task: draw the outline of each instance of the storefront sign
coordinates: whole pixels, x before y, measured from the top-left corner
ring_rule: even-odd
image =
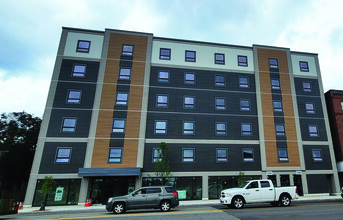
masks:
[[[53,201],[62,201],[63,195],[64,187],[57,187],[56,190],[55,196],[55,200]]]

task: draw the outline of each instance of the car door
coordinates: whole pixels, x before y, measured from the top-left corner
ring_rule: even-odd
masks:
[[[259,186],[258,181],[252,181],[246,188],[245,199],[247,203],[252,202],[259,201],[260,199],[260,190]]]
[[[267,202],[274,201],[274,187],[272,186],[271,185],[269,181],[260,181],[261,188],[260,189],[261,195],[260,193],[261,197],[261,201],[263,202]]]
[[[128,204],[127,204],[129,209],[138,209],[145,208],[146,206],[147,199],[146,192],[146,188],[141,188],[143,189],[139,189],[131,194],[131,195],[128,199]]]
[[[155,187],[153,188],[148,188],[146,193],[147,197],[147,201],[146,206],[148,208],[158,208],[159,206],[160,201],[162,197],[162,191],[160,187]]]

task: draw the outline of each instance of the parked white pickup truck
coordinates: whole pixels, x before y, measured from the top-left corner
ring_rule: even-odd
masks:
[[[270,202],[274,206],[278,206],[279,203],[283,206],[288,206],[291,204],[291,200],[299,198],[296,186],[282,187],[274,187],[274,186],[271,180],[251,180],[246,182],[237,188],[231,188],[221,191],[221,196],[220,200],[221,204],[234,207],[232,208],[243,208],[244,204],[255,203]]]

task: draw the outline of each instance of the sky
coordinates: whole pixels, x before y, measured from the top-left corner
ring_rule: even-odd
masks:
[[[255,44],[289,48],[293,51],[319,53],[319,61],[324,90],[335,89],[343,90],[343,59],[343,1],[339,0],[47,0],[0,0],[0,113],[24,111],[42,118],[46,102],[60,38],[63,27],[69,27],[104,31],[106,28],[151,33],[158,37],[163,37],[248,46]]]

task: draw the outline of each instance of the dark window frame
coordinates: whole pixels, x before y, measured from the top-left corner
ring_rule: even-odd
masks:
[[[241,136],[252,136],[253,134],[252,127],[252,123],[241,123]],[[243,127],[243,126],[247,126],[248,124],[250,129],[248,132],[248,130],[244,130]]]
[[[285,163],[289,162],[288,149],[286,148],[278,148],[277,151],[278,157],[278,161],[281,162],[285,162]],[[286,153],[286,156],[284,156],[284,153]]]
[[[280,79],[271,79],[271,89],[274,90],[280,90],[281,88]],[[277,84],[274,84],[274,82],[277,82]]]
[[[182,148],[182,163],[195,163],[195,148]],[[185,152],[188,151],[192,151],[193,156],[192,157],[190,156],[185,156]]]
[[[166,70],[160,70],[158,71],[157,82],[160,83],[169,83],[170,81],[170,72]],[[167,73],[167,78],[163,77],[163,79],[160,74],[161,73],[163,72],[163,73]]]
[[[125,133],[126,129],[126,119],[124,118],[115,118],[113,119],[112,128],[112,133],[123,134]],[[124,127],[115,127],[115,121],[123,121],[124,123]],[[114,131],[116,130],[123,130],[121,131]]]
[[[227,136],[227,122],[215,122],[215,135],[218,136]],[[223,124],[225,128],[224,130],[218,130],[218,126],[219,124]]]
[[[127,92],[117,92],[116,95],[115,105],[120,106],[128,106],[129,98],[129,93]],[[118,96],[120,95],[124,95],[125,94],[127,96],[126,99],[118,100]]]
[[[60,132],[63,133],[74,133],[76,132],[77,122],[77,117],[63,117],[62,120],[61,128]],[[76,124],[72,127],[73,126],[65,126],[65,121],[70,119],[72,119],[76,122],[73,124]],[[65,130],[68,129],[72,129],[73,127],[73,130],[71,131]]]
[[[92,41],[84,40],[78,40],[76,50],[76,52],[84,53],[88,53],[90,52],[91,42]],[[81,44],[83,43],[88,43],[88,47],[80,47],[80,43]]]
[[[303,93],[304,92],[312,92],[312,86],[311,82],[307,81],[306,81],[302,82]]]
[[[159,57],[160,60],[171,60],[171,49],[169,48],[160,48],[160,52]],[[166,52],[169,51],[168,54],[164,54],[162,53]]]
[[[155,163],[160,161],[163,156],[162,152],[161,154],[161,149],[159,148],[153,148],[152,153],[152,163]],[[155,154],[157,153],[158,155]]]
[[[315,137],[315,138],[319,137],[319,132],[318,125],[308,125],[309,137]],[[312,132],[311,129],[312,128],[316,128],[316,132]]]
[[[226,75],[220,74],[216,74],[215,77],[215,86],[220,87],[225,87],[226,85]],[[217,77],[223,77],[223,82],[222,82],[218,80],[217,81]]]
[[[215,64],[224,65],[225,65],[225,54],[221,53],[215,53],[214,56]],[[217,56],[221,56],[223,58],[221,59],[217,59]]]
[[[278,100],[277,101],[273,101],[273,111],[275,112],[282,113],[283,111],[283,105],[282,101]],[[279,106],[274,105],[276,104],[278,103],[281,105]]]
[[[79,64],[75,63],[74,65],[73,63],[73,68],[72,70],[71,77],[85,78],[86,73],[87,69],[87,64]],[[76,66],[77,67],[84,67],[84,71],[83,72],[81,71],[75,71]]]
[[[313,162],[323,162],[323,158],[322,149],[313,149],[311,150]],[[319,152],[319,156],[317,156],[313,153],[318,152]]]
[[[187,85],[196,85],[196,73],[192,72],[185,72],[184,75],[184,84]],[[187,79],[187,75],[193,75],[194,80],[193,78],[193,80]]]
[[[228,163],[228,149],[226,148],[216,148],[216,163]],[[225,156],[221,156],[219,155],[219,151],[225,151]]]
[[[155,120],[154,123],[154,134],[157,135],[167,135],[167,133],[168,121],[166,120]],[[165,124],[164,128],[157,128],[157,123],[163,123]],[[163,131],[161,132],[158,131]]]
[[[253,163],[254,161],[254,149],[252,148],[242,148],[242,157],[243,163]],[[249,152],[246,151],[251,151],[252,158],[248,157],[244,157],[246,156],[244,154]],[[250,155],[250,152],[249,153]]]
[[[119,70],[118,79],[121,80],[131,80],[132,68],[128,67],[120,67]],[[122,70],[129,70],[129,75],[124,75],[122,74]]]
[[[307,61],[299,61],[299,67],[301,72],[309,72],[309,66]]]
[[[189,96],[185,95],[184,97],[183,95],[183,108],[186,109],[195,109],[196,105],[196,101],[195,96]],[[193,103],[186,103],[186,99],[192,99],[193,101]]]
[[[108,157],[108,164],[120,164],[122,163],[123,149],[122,147],[111,147],[109,148]],[[111,154],[112,150],[120,150],[120,157],[111,157]],[[119,158],[119,162],[111,162],[111,160],[118,160]]]
[[[245,111],[243,112],[250,111],[251,111],[251,104],[250,99],[240,99],[240,111]],[[242,105],[242,102],[247,102],[248,104],[248,106],[246,106]]]
[[[269,68],[277,68],[275,69],[279,68],[278,61],[278,59],[276,58],[269,58]]]
[[[239,88],[247,88],[251,87],[249,85],[249,77],[247,76],[240,76],[238,77],[239,83]],[[246,84],[244,81],[242,81],[243,79],[246,80]]]
[[[285,137],[286,135],[286,131],[285,124],[275,124],[275,135],[278,137]],[[282,128],[282,130],[278,130],[278,128]]]
[[[237,55],[238,66],[248,67],[248,60],[247,56],[239,55]],[[245,59],[245,61],[239,60],[241,59]]]
[[[68,89],[67,97],[66,102],[66,104],[79,104],[81,103],[82,91],[83,90]],[[79,93],[79,97],[78,98],[70,97],[71,93],[71,92],[75,92]]]
[[[167,94],[157,94],[156,97],[156,108],[168,108],[169,106],[169,95]],[[166,97],[167,99],[166,104],[165,102],[161,102],[159,101],[159,97]]]
[[[128,56],[133,56],[134,52],[134,45],[128,44],[123,44],[122,47],[121,55]],[[132,50],[126,50],[124,49],[125,47],[132,48]]]
[[[185,51],[185,62],[196,62],[196,51],[186,50]],[[190,56],[189,58],[188,54],[193,54],[194,56],[195,57]]]
[[[185,135],[195,135],[195,122],[193,121],[183,121],[182,126],[182,134]],[[192,124],[192,129],[185,128],[186,123]]]
[[[305,102],[305,108],[306,114],[316,114],[315,108],[315,104],[312,102]],[[307,107],[310,105],[312,105],[312,109]]]
[[[71,160],[72,152],[72,147],[57,147],[56,150],[54,162],[54,164],[70,164]],[[69,154],[68,156],[60,155],[59,154],[60,150],[66,150],[64,149],[69,149],[70,151],[69,150]],[[68,160],[66,161],[57,161],[59,160]]]
[[[226,110],[226,98],[224,97],[215,97],[215,110]],[[223,100],[224,102],[224,104],[223,105],[219,105],[217,102],[217,100]]]

